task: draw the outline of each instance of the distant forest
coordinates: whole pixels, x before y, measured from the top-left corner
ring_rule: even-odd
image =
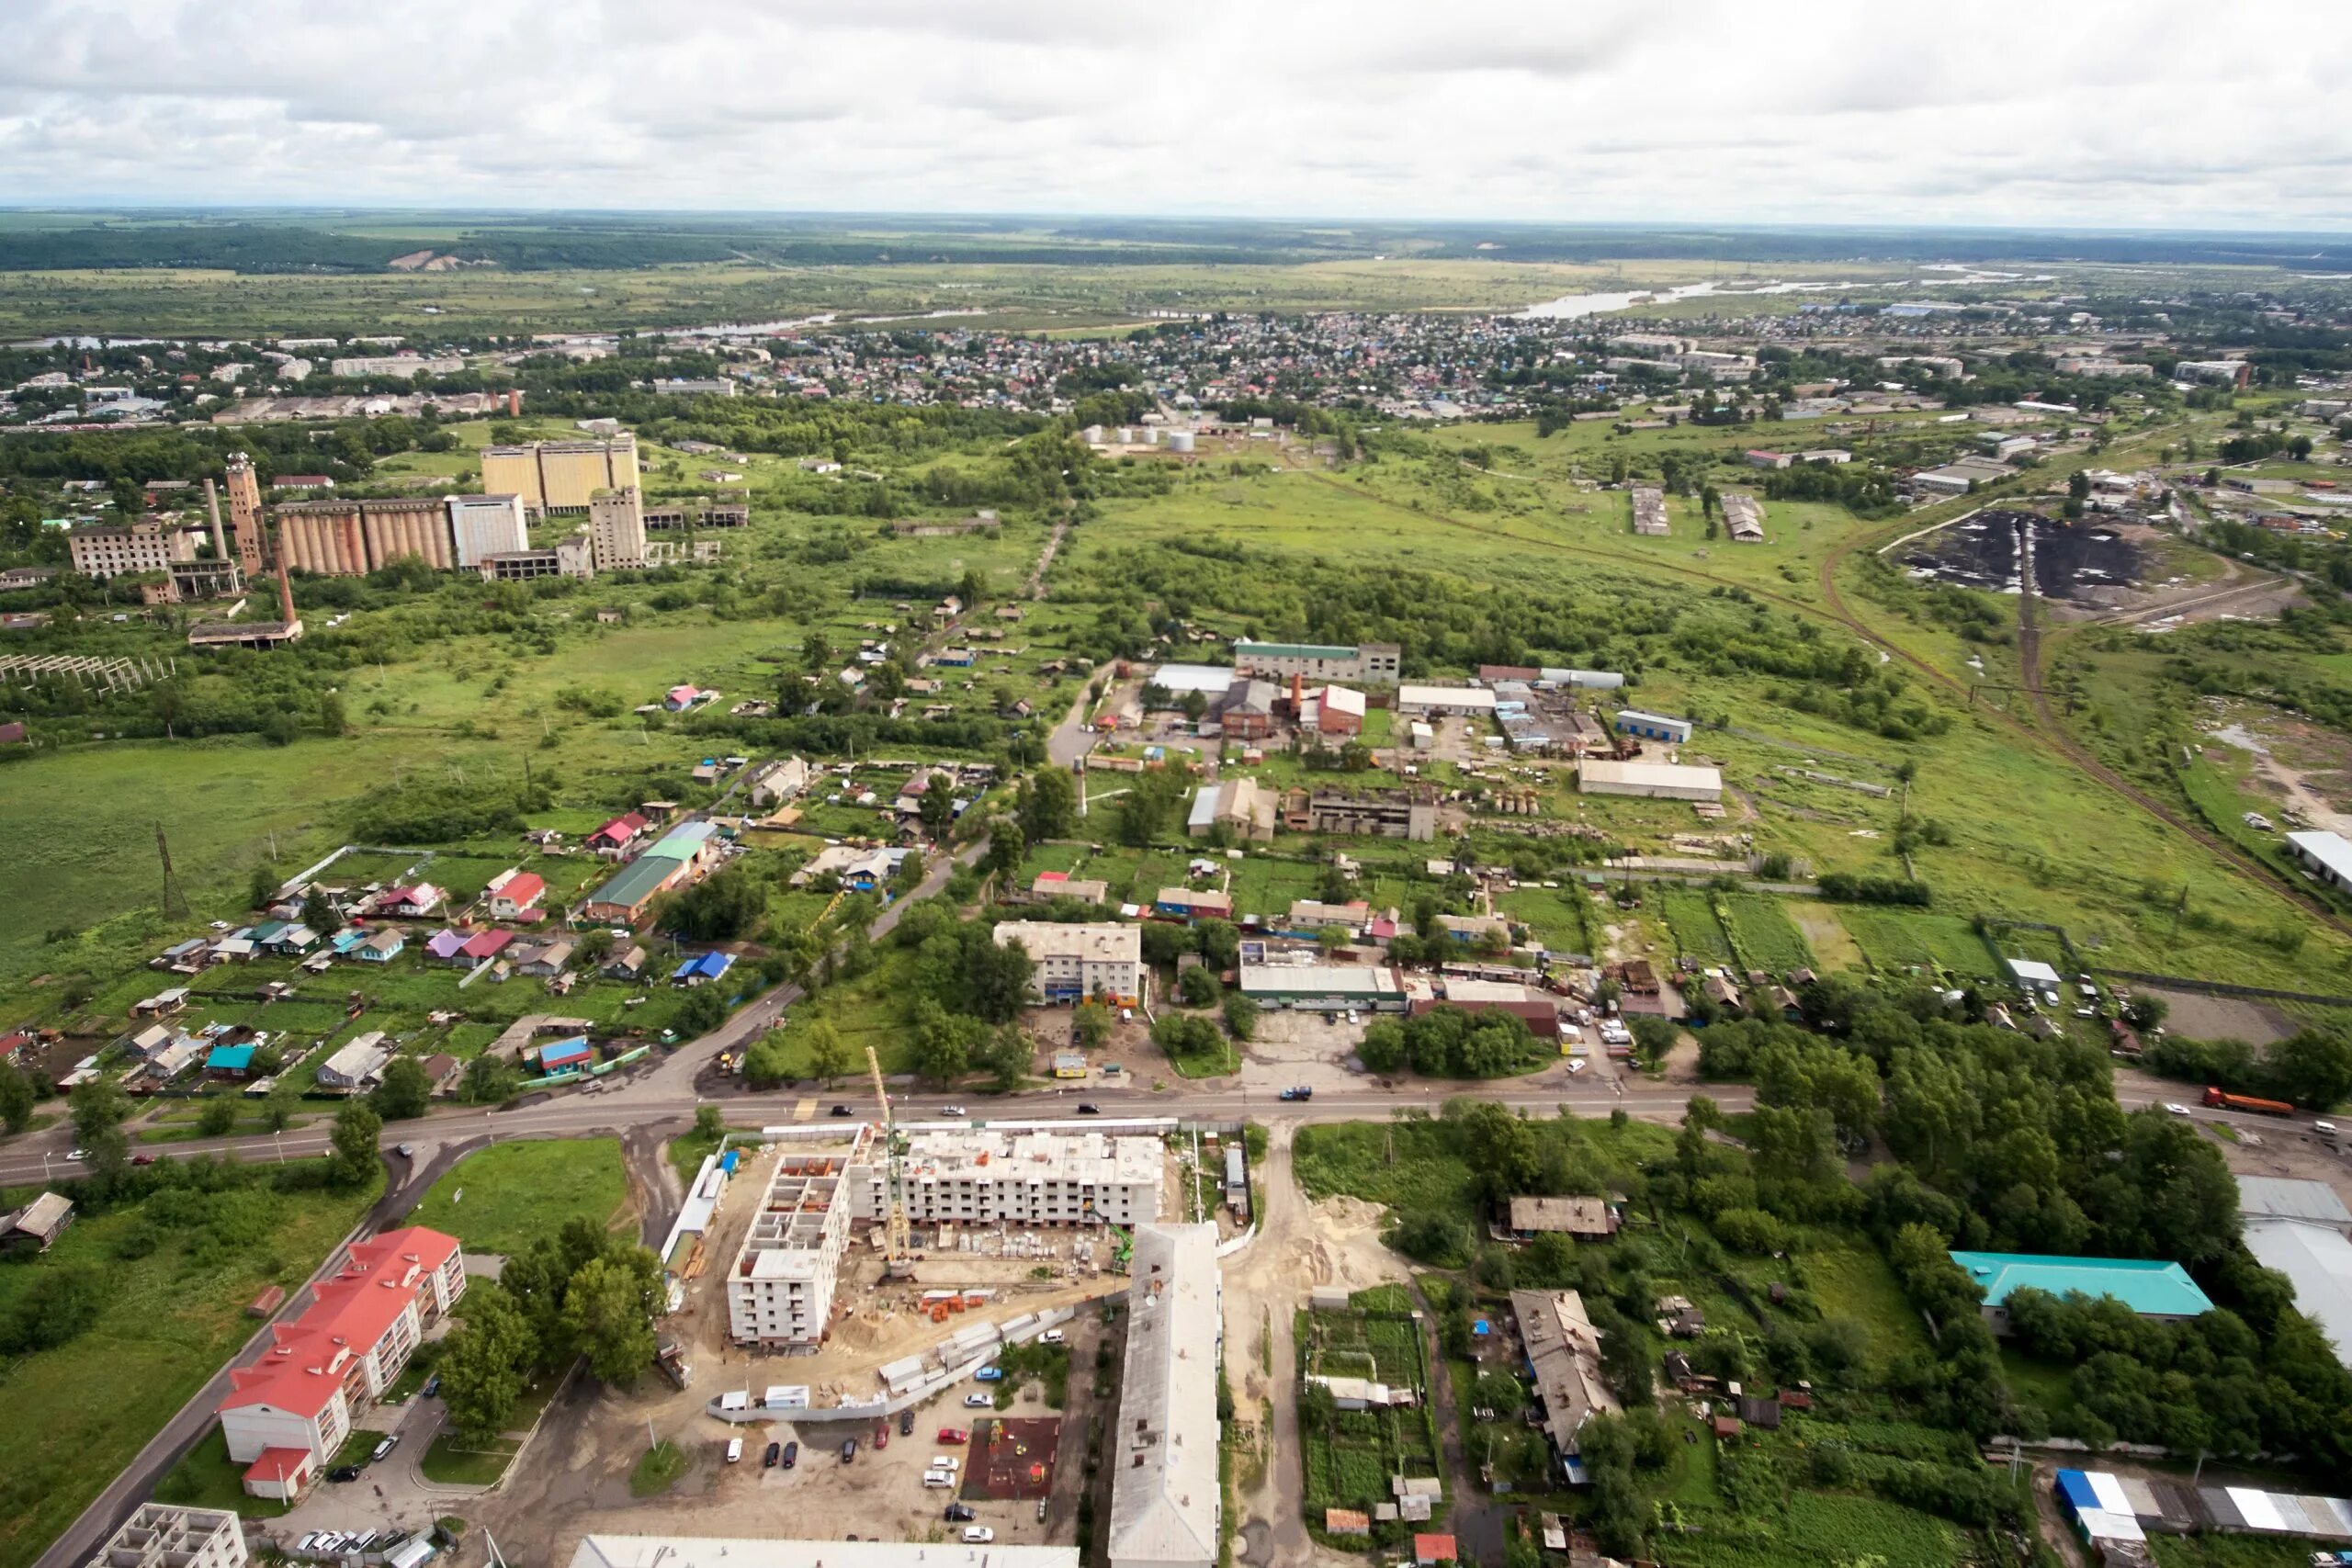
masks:
[[[518,271],[609,269],[735,261],[801,265],[1275,265],[1371,256],[1580,263],[1668,258],[1743,263],[1953,261],[1995,265],[2076,261],[2178,265],[2267,265],[2311,273],[2352,272],[2352,238],[2312,235],[1961,230],[1764,229],[1653,226],[1284,223],[1252,220],[623,214],[403,214],[275,212],[234,215],[189,210],[156,213],[0,213],[0,271],[204,267],[252,273],[380,273],[395,256],[425,248]]]

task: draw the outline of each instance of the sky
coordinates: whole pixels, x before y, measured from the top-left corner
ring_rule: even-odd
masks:
[[[2263,0],[1920,4],[1916,0],[1202,0],[1149,7],[1056,0],[6,0],[0,6],[0,204],[259,204],[824,211],[1089,213],[1548,221],[1692,221],[2326,230],[2352,229],[2352,33],[2335,4]]]

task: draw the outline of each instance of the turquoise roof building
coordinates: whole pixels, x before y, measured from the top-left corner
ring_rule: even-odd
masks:
[[[1962,1251],[1954,1250],[1948,1255],[1984,1293],[1984,1314],[1997,1333],[2007,1329],[2006,1302],[2016,1290],[2031,1289],[2060,1296],[2072,1293],[2117,1299],[2141,1316],[2167,1319],[2192,1317],[2211,1311],[2213,1304],[2179,1263],[2150,1260]]]

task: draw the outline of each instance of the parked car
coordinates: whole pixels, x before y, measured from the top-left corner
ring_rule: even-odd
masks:
[[[842,1442],[840,1451],[841,1463],[847,1464],[854,1461],[857,1450],[857,1441],[854,1438],[847,1438]]]
[[[375,1446],[370,1454],[370,1462],[381,1461],[392,1451],[401,1440],[397,1433],[384,1438]]]
[[[725,1462],[731,1464],[739,1462],[742,1456],[744,1446],[743,1439],[739,1437],[729,1439],[725,1453]]]
[[[1060,1329],[1049,1329],[1039,1336],[1038,1343],[1042,1345],[1057,1345],[1066,1342],[1066,1332]]]
[[[146,1166],[154,1164],[156,1156],[151,1153],[142,1152],[132,1156],[131,1164],[135,1166]]]
[[[936,1435],[936,1441],[943,1445],[963,1445],[968,1441],[968,1434],[965,1429],[953,1427],[940,1427]]]
[[[1277,1098],[1283,1101],[1302,1101],[1311,1100],[1313,1093],[1312,1086],[1295,1086],[1282,1089]]]
[[[876,1425],[872,1440],[874,1448],[877,1450],[887,1449],[890,1435],[888,1422],[881,1422]]]
[[[987,1409],[993,1408],[994,1401],[989,1395],[983,1393],[975,1393],[967,1395],[963,1403],[966,1408]]]
[[[775,1468],[779,1462],[782,1446],[780,1442],[771,1441],[766,1445],[763,1454],[763,1468]]]
[[[952,1489],[956,1483],[955,1472],[935,1469],[926,1470],[922,1479],[922,1485],[927,1489]]]
[[[796,1441],[788,1441],[784,1446],[781,1461],[781,1468],[789,1470],[796,1467],[799,1450],[799,1444]]]
[[[962,1536],[963,1541],[967,1544],[989,1544],[994,1541],[994,1533],[991,1528],[975,1525],[965,1528]]]
[[[1101,1113],[1099,1106],[1091,1102],[1080,1102],[1076,1109],[1078,1113],[1083,1115],[1097,1115]]]
[[[337,1465],[326,1472],[326,1479],[331,1482],[343,1483],[356,1481],[361,1473],[361,1467],[355,1464]]]
[[[1001,1366],[990,1364],[980,1368],[973,1374],[975,1381],[986,1382],[1001,1381],[1005,1375]]]
[[[914,1412],[910,1407],[900,1412],[899,1422],[899,1434],[902,1437],[911,1436],[915,1423]]]
[[[967,1506],[958,1503],[951,1503],[944,1508],[944,1518],[950,1522],[966,1522],[975,1518],[976,1515],[973,1509]]]

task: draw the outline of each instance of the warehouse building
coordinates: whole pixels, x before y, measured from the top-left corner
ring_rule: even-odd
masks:
[[[2245,1247],[2264,1267],[2278,1271],[2292,1282],[2299,1309],[2321,1326],[2347,1367],[2352,1367],[2352,1212],[2332,1188],[2323,1181],[2241,1176],[2237,1178]]]
[[[904,1200],[910,1223],[1033,1225],[1136,1224],[1159,1220],[1167,1152],[1158,1137],[1036,1130],[960,1129],[911,1134],[904,1157]],[[885,1217],[888,1199],[887,1168],[874,1164],[851,1168],[852,1219],[869,1223]]]
[[[1408,717],[1440,716],[1474,716],[1493,714],[1497,698],[1491,690],[1481,687],[1408,684],[1399,688],[1396,704],[1396,713]]]
[[[1107,1558],[1109,1568],[1210,1568],[1220,1557],[1222,1492],[1218,1475],[1220,1430],[1216,1394],[1222,1348],[1222,1305],[1215,1224],[1143,1225],[1135,1233],[1126,1341],[1118,1418],[1106,1459],[1113,1468]]]
[[[2339,889],[2352,889],[2352,842],[2332,831],[2305,830],[2285,834],[2285,841],[2293,857],[2324,882]]]
[[[1400,649],[1396,644],[1324,645],[1263,642],[1238,638],[1234,646],[1234,672],[1285,680],[1294,676],[1320,681],[1349,681],[1392,685],[1398,680]]]
[[[861,1124],[846,1141],[830,1140],[822,1146],[806,1149],[788,1146],[779,1155],[759,1209],[727,1279],[730,1337],[736,1343],[813,1354],[829,1328],[840,1264],[848,1244],[856,1184],[843,1191],[843,1182],[853,1166],[872,1165],[877,1153],[873,1127]]]
[[[1715,803],[1722,799],[1722,773],[1716,767],[1586,758],[1577,764],[1580,793]]]
[[[1949,1256],[1984,1293],[1982,1315],[1996,1335],[2007,1332],[2007,1299],[2017,1290],[2031,1289],[2060,1296],[2071,1293],[2116,1299],[2141,1316],[2167,1321],[2200,1315],[2213,1309],[2210,1300],[2177,1262],[2048,1255],[2026,1255],[1954,1250]]]
[[[1261,1007],[1280,1007],[1306,1011],[1340,1011],[1355,1009],[1400,1013],[1408,1010],[1408,996],[1403,983],[1393,967],[1383,965],[1356,965],[1318,963],[1291,964],[1251,964],[1245,961],[1238,971],[1240,990]]]
[[[1693,731],[1692,721],[1638,710],[1619,710],[1615,717],[1614,726],[1618,732],[1677,745],[1688,743]]]

